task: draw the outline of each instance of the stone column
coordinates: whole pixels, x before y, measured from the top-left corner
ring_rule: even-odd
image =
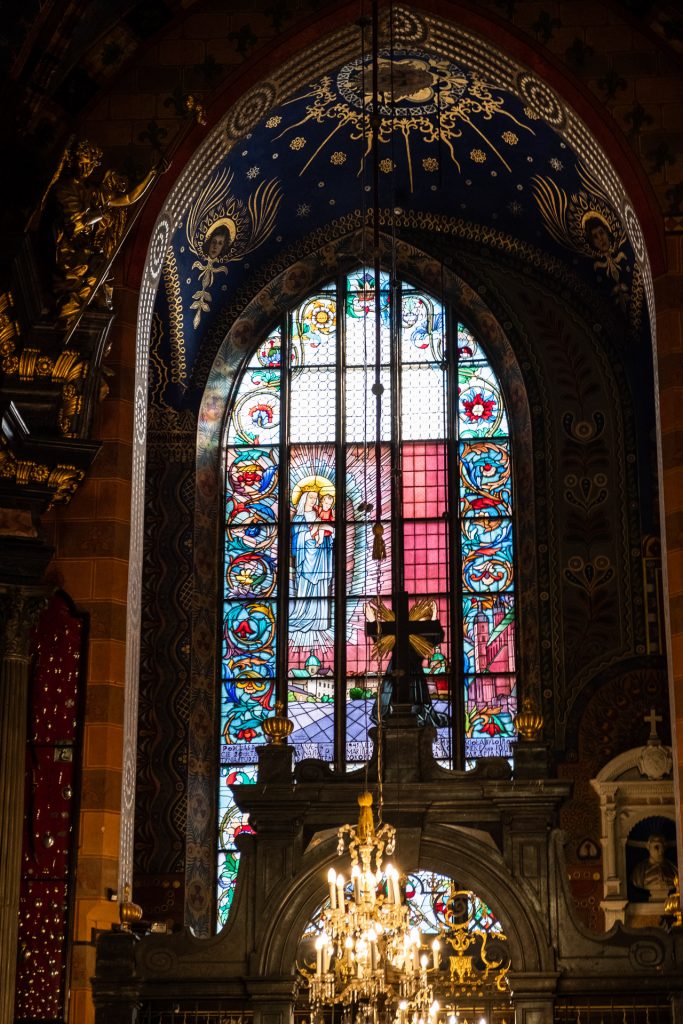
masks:
[[[30,631],[47,600],[44,588],[18,587],[0,587],[0,986],[0,1024],[12,1024],[14,1017],[15,986],[24,804],[29,655]]]

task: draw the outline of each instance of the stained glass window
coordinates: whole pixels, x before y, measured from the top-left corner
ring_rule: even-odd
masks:
[[[410,925],[417,928],[425,937],[437,934],[449,927],[445,912],[449,908],[458,926],[466,923],[468,932],[486,933],[492,936],[504,934],[502,925],[489,906],[474,892],[463,888],[453,878],[433,872],[419,870],[408,873],[400,884],[404,887],[405,901],[408,908]],[[304,945],[310,949],[311,943],[304,940],[316,937],[323,929],[322,913],[330,907],[328,897],[316,910],[305,928],[303,935]],[[350,880],[345,886],[350,899],[353,894],[353,884]],[[303,963],[307,957],[297,956],[297,963]]]
[[[444,635],[422,662],[428,719],[438,727],[434,753],[444,764],[460,768],[482,756],[511,757],[516,706],[515,599],[510,436],[504,396],[493,366],[473,333],[432,296],[404,282],[392,286],[384,273],[376,290],[373,271],[363,267],[311,294],[259,344],[238,379],[225,432],[225,557],[221,695],[221,771],[219,885],[219,921],[227,919],[238,858],[234,830],[245,825],[234,810],[226,780],[252,778],[264,720],[274,713],[276,694],[287,700],[296,759],[319,758],[343,770],[361,765],[369,757],[368,727],[391,654],[376,662],[367,622],[383,610],[393,615],[399,592],[407,594],[409,609],[421,602]],[[372,559],[373,525],[380,509],[387,552],[383,561]],[[375,387],[377,372],[383,389],[378,411]]]

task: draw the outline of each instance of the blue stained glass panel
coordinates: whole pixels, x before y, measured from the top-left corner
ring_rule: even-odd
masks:
[[[509,441],[481,441],[477,442],[459,442],[460,502],[460,511],[462,516],[509,516],[512,508],[509,447]]]
[[[267,551],[253,550],[252,526],[233,528],[229,531],[229,539],[226,545],[226,569],[225,592],[227,598],[265,598],[274,596],[276,591],[277,551],[277,540],[275,536]]]
[[[279,453],[277,448],[244,447],[246,448],[230,448],[227,453],[227,506],[232,511],[257,502],[259,506],[272,508],[274,519],[277,499]]]
[[[224,678],[241,677],[247,668],[251,669],[257,666],[273,666],[274,673],[275,655],[275,607],[273,601],[227,601],[225,605],[224,636]]]
[[[238,668],[242,670],[234,677],[225,678],[222,684],[221,717],[223,725],[221,737],[222,746],[249,744],[259,744],[265,742],[262,728],[263,722],[274,714],[275,706],[275,681],[273,664],[260,665],[258,657],[244,659]]]
[[[509,594],[470,596],[463,599],[463,670],[465,674],[503,674],[515,672],[515,635],[516,627],[514,594]]]
[[[462,579],[465,590],[477,592],[503,591],[509,589],[513,584],[513,564],[512,521],[508,518],[488,518],[466,518],[461,520]]]

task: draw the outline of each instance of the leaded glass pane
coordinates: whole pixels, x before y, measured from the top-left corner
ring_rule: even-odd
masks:
[[[403,363],[428,362],[439,364],[443,359],[443,338],[444,316],[442,307],[427,295],[416,293],[404,292],[402,297],[401,314],[401,356]]]
[[[446,436],[445,410],[446,406],[446,378],[439,364],[409,365],[402,366],[401,377],[401,428],[402,436],[405,441],[418,440],[427,440]]]
[[[513,583],[512,539],[512,522],[510,518],[464,518],[461,522],[462,581],[464,589],[477,592],[503,591],[509,589]]]
[[[446,446],[442,443],[414,443],[404,445],[402,450],[403,514],[406,519],[419,518],[436,518],[444,516],[447,510],[447,479]]]
[[[248,364],[249,368],[274,369],[281,369],[281,329],[277,326],[257,347],[251,359]],[[244,386],[243,382],[240,389],[241,392]]]
[[[484,363],[460,363],[458,369],[458,406],[459,434],[461,438],[494,437],[508,434],[507,418],[498,381],[490,367]]]
[[[222,927],[226,923],[233,900],[240,854],[235,841],[238,835],[254,831],[248,823],[248,816],[241,812],[235,802],[229,787],[234,784],[250,783],[256,781],[256,764],[248,765],[222,765],[219,772],[220,781],[218,802],[219,844],[217,883],[217,904],[218,926]]]
[[[346,495],[347,499],[346,518],[371,522],[375,519],[378,511],[376,507],[378,499],[377,450],[375,446],[349,444],[346,449]],[[382,515],[390,518],[392,505],[391,490],[391,451],[389,445],[382,445],[380,450],[379,469],[379,493]]]
[[[463,364],[473,360],[479,360],[483,354],[478,342],[472,333],[461,322],[457,326],[457,358],[459,364]]]
[[[461,442],[459,446],[460,462],[459,466],[461,494],[460,499],[460,513],[464,516],[490,516],[509,515],[511,511],[511,491],[509,441],[480,441],[478,442]]]
[[[515,609],[514,594],[467,596],[463,600],[464,641],[463,650],[463,670],[465,674],[498,672],[507,673],[515,671]]]
[[[263,598],[275,596],[276,591],[277,547],[277,538],[274,530],[268,534],[266,529],[255,528],[253,517],[251,523],[245,526],[231,525],[227,530],[225,594],[231,598]],[[257,550],[260,538],[268,543],[264,550]],[[239,519],[239,513],[232,518]]]
[[[375,363],[376,356],[375,335],[375,285],[374,272],[366,268],[350,274],[347,279],[346,315],[345,319],[346,339],[345,358],[348,366],[364,366]],[[380,279],[380,362],[386,366],[390,361],[390,308],[389,275],[381,272]]]
[[[328,369],[294,370],[291,379],[289,437],[291,442],[334,441],[336,428],[336,369]]]
[[[450,910],[456,910],[456,920],[468,921],[468,931],[486,932],[494,935],[502,932],[502,926],[489,907],[473,892],[461,889],[457,882],[447,876],[425,871],[418,871],[407,874],[406,899],[409,909],[411,924],[426,934],[437,933],[443,929],[446,922],[443,914],[451,903]],[[459,915],[452,902],[455,891],[459,895],[464,892],[464,904]]]
[[[346,398],[346,442],[358,444],[376,441],[376,399],[372,389],[375,381],[374,369],[370,367],[348,369],[345,376]],[[380,381],[383,388],[381,415],[381,441],[391,441],[391,400],[392,390],[390,369],[386,367],[381,370]]]
[[[465,754],[467,759],[475,759],[481,757],[510,757],[513,752],[513,741],[515,737],[513,720],[517,705],[516,692],[516,680],[514,676],[494,675],[490,676],[465,676]]]
[[[292,358],[292,366],[297,368],[306,367],[335,366],[337,353],[336,335],[337,321],[337,300],[329,294],[319,294],[306,300],[291,316]]]
[[[446,591],[449,586],[449,527],[444,520],[422,520],[415,522],[405,521],[404,526],[404,559],[405,589],[411,594],[428,592],[432,594]]]
[[[349,679],[353,679],[368,675],[375,681],[378,669],[377,661],[373,647],[368,639],[366,609],[368,602],[376,600],[376,595],[367,595],[360,598],[351,598],[346,605],[346,641],[345,654],[347,675]],[[383,603],[390,607],[392,602],[385,598]],[[386,667],[388,657],[381,663]]]
[[[350,596],[365,595],[388,594],[392,588],[392,578],[390,560],[392,553],[391,524],[387,521],[383,521],[386,556],[382,562],[372,558],[373,532],[371,524],[351,524],[347,526],[347,592]]]

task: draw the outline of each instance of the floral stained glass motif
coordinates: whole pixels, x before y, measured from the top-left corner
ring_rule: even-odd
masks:
[[[253,770],[265,719],[274,713],[276,693],[287,698],[295,758],[317,758],[347,770],[366,761],[370,753],[368,734],[377,692],[389,668],[390,652],[377,663],[368,629],[369,610],[380,601],[391,610],[400,591],[407,594],[408,608],[430,601],[443,638],[422,664],[426,690],[438,723],[435,755],[445,764],[454,765],[454,734],[461,733],[467,764],[482,756],[511,757],[516,706],[516,623],[512,477],[508,417],[500,382],[479,342],[464,324],[453,322],[437,299],[405,283],[391,284],[388,273],[380,274],[378,339],[374,271],[364,267],[311,293],[257,346],[238,382],[225,432],[225,536],[221,700],[221,760],[225,772]],[[373,526],[380,517],[387,554],[383,561],[372,559]]]
[[[233,899],[240,853],[237,848],[236,839],[241,834],[254,833],[246,817],[237,807],[229,787],[234,784],[241,784],[254,782],[256,778],[256,764],[237,767],[221,766],[218,808],[219,838],[217,911],[219,928],[226,924]]]

